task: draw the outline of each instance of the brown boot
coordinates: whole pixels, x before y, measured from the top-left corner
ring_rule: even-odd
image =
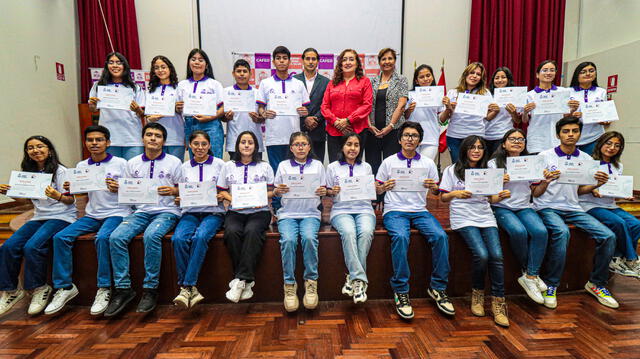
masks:
[[[507,312],[507,306],[506,301],[504,297],[492,297],[492,310],[494,317],[495,323],[501,326],[505,327],[509,327],[509,322]]]
[[[485,316],[484,303],[484,291],[482,290],[476,289],[472,289],[471,308],[471,312],[476,316]]]

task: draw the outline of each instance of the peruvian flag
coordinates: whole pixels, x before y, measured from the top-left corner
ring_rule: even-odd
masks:
[[[444,130],[441,131],[439,138],[439,145],[438,149],[440,153],[442,153],[447,149],[446,136],[446,127],[443,126]],[[444,91],[446,95],[447,90],[446,89],[446,84],[444,66],[444,58],[442,62],[442,63],[440,76],[437,83],[438,86],[444,86]]]

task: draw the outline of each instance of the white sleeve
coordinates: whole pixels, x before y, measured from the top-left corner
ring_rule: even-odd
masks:
[[[335,167],[330,164],[327,168],[325,176],[325,182],[327,187],[330,188],[334,187],[336,185],[335,181],[334,168]]]
[[[433,161],[428,161],[427,170],[428,168],[427,175],[428,177],[426,178],[433,179],[436,183],[439,182],[439,176],[436,165],[435,164]]]
[[[90,90],[89,97],[97,97],[97,91],[98,81],[97,81],[93,83],[91,88]]]
[[[143,91],[137,84],[134,89],[134,99],[137,104],[141,107],[145,107],[146,101],[146,91]]]
[[[271,167],[271,166],[266,163],[265,164],[266,172],[267,184],[269,185],[273,185],[275,182],[274,173]]]
[[[439,188],[441,191],[448,192],[452,191],[453,189],[454,184],[453,171],[454,166],[452,165],[448,167],[444,171],[443,175],[442,180],[440,183]]]
[[[385,182],[390,179],[389,178],[389,161],[383,160],[382,164],[380,166],[376,175],[376,181],[381,182]]]

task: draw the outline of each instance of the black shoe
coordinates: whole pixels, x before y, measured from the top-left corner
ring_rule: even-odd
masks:
[[[108,306],[104,314],[105,317],[111,317],[115,316],[121,312],[127,305],[130,302],[135,298],[136,294],[133,289],[129,288],[120,289],[116,288],[114,293]]]
[[[435,290],[431,288],[428,288],[428,293],[430,297],[434,299],[439,310],[448,315],[455,315],[455,310],[453,304],[448,297],[444,290]]]
[[[147,313],[153,311],[156,307],[157,303],[158,293],[157,289],[144,289],[141,299],[135,312],[143,313]]]

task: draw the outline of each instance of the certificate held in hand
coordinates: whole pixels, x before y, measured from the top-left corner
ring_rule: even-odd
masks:
[[[147,93],[145,102],[146,106],[144,110],[146,115],[159,115],[169,117],[175,115],[175,104],[176,100],[175,96],[162,96],[159,90],[158,93]]]
[[[47,197],[45,193],[46,188],[51,184],[53,175],[49,174],[18,171],[12,171],[9,183],[11,187],[7,192],[6,195],[10,197],[17,198],[40,199],[46,199]]]
[[[606,183],[598,188],[599,193],[604,197],[623,198],[633,198],[633,176],[615,175],[610,175],[607,183]]]
[[[297,108],[302,107],[302,101],[299,95],[287,94],[270,93],[269,96],[267,109],[275,112],[279,116],[298,116]]]
[[[412,98],[416,105],[417,108],[426,107],[438,107],[443,105],[442,100],[444,96],[444,86],[426,86],[422,87],[415,87],[415,90],[409,92],[409,97]]]
[[[391,168],[391,178],[396,180],[395,186],[391,191],[402,192],[426,192],[427,190],[423,185],[428,173],[426,168]]]
[[[492,97],[483,95],[474,94],[460,93],[457,98],[455,112],[459,113],[464,114],[482,117],[487,117],[488,107],[492,101]]]
[[[204,93],[206,94],[198,93],[188,93],[184,98],[183,115],[199,115],[212,116],[216,115],[217,111],[217,106],[214,94]]]
[[[496,104],[501,107],[504,107],[509,104],[513,104],[516,108],[517,107],[523,108],[526,104],[527,98],[527,87],[506,87],[502,88],[495,88],[493,96]]]
[[[281,198],[285,199],[312,198],[318,197],[315,193],[316,189],[320,186],[320,177],[316,174],[286,174],[282,176],[284,184],[288,186],[289,190],[288,192],[283,194]]]
[[[159,195],[156,188],[158,187],[153,179],[145,178],[121,178],[117,180],[119,185],[118,194],[118,203],[121,204],[137,205],[142,204],[159,204]]]
[[[97,96],[99,100],[97,103],[97,109],[107,109],[130,110],[131,103],[134,99],[134,94],[133,89],[125,86],[97,86]]]
[[[475,195],[496,195],[503,190],[504,169],[485,168],[481,169],[465,169],[465,189]]]
[[[336,199],[338,202],[349,201],[372,200],[376,200],[376,195],[374,177],[373,175],[366,175],[362,176],[344,177],[339,179],[340,191]]]
[[[255,92],[248,90],[226,90],[223,94],[224,107],[225,111],[242,112],[254,112],[256,107]]]
[[[231,208],[234,210],[266,207],[268,204],[267,185],[266,182],[246,184],[231,184],[231,196],[232,194]]]
[[[609,122],[618,121],[619,119],[617,111],[615,104],[613,100],[609,101],[599,102],[593,102],[583,103],[581,106],[582,116],[582,120],[583,124],[595,123],[602,122]]]
[[[526,156],[506,157],[506,171],[509,175],[511,181],[537,181],[543,179],[544,167],[544,160],[541,156],[532,155],[530,156]]]
[[[216,206],[218,205],[217,194],[217,189],[214,183],[210,181],[203,182],[196,182],[178,183],[179,187],[180,207],[186,208],[191,207],[199,207]]]
[[[558,169],[560,172],[560,176],[556,181],[561,184],[586,185],[593,185],[597,184],[597,180],[593,177],[599,168],[599,162],[594,160],[572,160],[560,159],[558,162]]]
[[[570,110],[568,104],[570,98],[570,94],[568,90],[556,90],[558,91],[542,92],[534,94],[534,101],[536,105],[535,109],[533,110],[533,114],[537,115],[552,114],[561,114],[568,113]]]
[[[71,169],[67,172],[70,185],[70,193],[73,194],[107,190],[105,168],[104,166],[90,166],[88,167]]]

